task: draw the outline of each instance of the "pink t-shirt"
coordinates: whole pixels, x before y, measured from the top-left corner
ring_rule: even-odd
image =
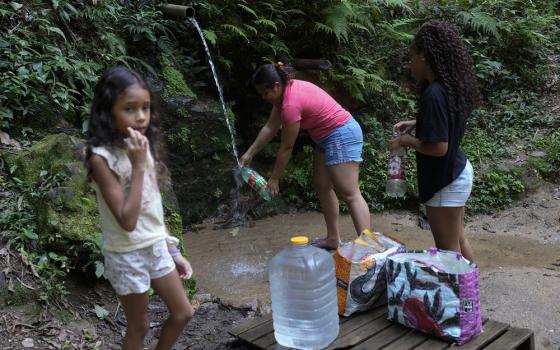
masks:
[[[300,127],[306,129],[314,140],[318,140],[345,123],[352,115],[343,108],[326,92],[319,87],[309,82],[300,80],[291,80],[285,87],[281,109],[281,120],[283,125],[289,125],[300,121]]]

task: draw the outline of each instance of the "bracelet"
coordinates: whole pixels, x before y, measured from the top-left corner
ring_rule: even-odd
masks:
[[[173,257],[177,256],[181,254],[181,251],[177,248],[173,248],[175,249],[169,249],[168,251],[171,257]]]

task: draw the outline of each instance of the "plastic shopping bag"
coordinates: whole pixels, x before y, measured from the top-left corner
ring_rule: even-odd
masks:
[[[337,294],[339,315],[348,316],[357,311],[363,311],[386,303],[386,284],[385,263],[388,256],[397,252],[405,252],[404,245],[396,240],[380,233],[373,233],[368,230],[364,230],[359,238],[351,242],[341,244],[334,255],[337,281]]]

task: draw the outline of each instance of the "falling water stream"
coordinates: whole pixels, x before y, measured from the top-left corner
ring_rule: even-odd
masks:
[[[214,79],[218,92],[223,113],[231,138],[231,144],[235,158],[237,162],[238,166],[240,165],[239,158],[235,144],[234,131],[229,120],[221,86],[220,86],[216,71],[211,55],[209,48],[204,37],[203,31],[198,23],[194,17],[189,17],[189,19],[194,26],[197,30],[205,49],[208,59],[209,64],[211,68]]]
[[[235,143],[235,137],[234,130],[227,115],[227,111],[222,91],[208,45],[207,44],[202,29],[194,17],[188,17],[189,21],[194,25],[197,30],[205,49],[214,79],[216,87],[217,88],[223,113],[231,138],[231,144],[234,156],[237,162],[237,167],[233,171],[236,184],[236,188],[232,190],[231,195],[232,198],[231,217],[228,221],[227,226],[242,226],[245,222],[245,216],[250,207],[242,208],[241,201],[241,190],[242,182],[239,174],[240,166],[240,162]]]

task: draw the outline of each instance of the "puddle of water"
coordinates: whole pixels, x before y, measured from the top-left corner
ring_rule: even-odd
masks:
[[[239,303],[256,298],[264,304],[269,303],[270,296],[267,264],[274,255],[287,246],[292,235],[305,234],[311,238],[324,236],[326,231],[322,214],[314,212],[291,215],[281,215],[257,221],[253,227],[241,227],[234,236],[231,229],[214,230],[211,226],[196,233],[191,231],[184,236],[189,257],[194,269],[198,288],[202,291]],[[559,257],[560,245],[545,244],[522,237],[491,234],[483,230],[475,231],[467,229],[466,233],[470,240],[476,255],[476,261],[483,273],[492,269],[505,268],[531,267],[544,269],[552,266]],[[392,234],[406,244],[408,249],[424,249],[434,245],[431,232],[418,228],[416,215],[405,212],[393,212],[373,215],[372,221],[376,230]],[[356,237],[350,216],[341,216],[340,222],[343,241],[349,241]]]
[[[248,276],[247,275],[255,277],[259,275],[260,278],[266,271],[267,264],[263,262],[256,264],[256,265],[243,262],[239,262],[231,264],[231,272],[234,277]]]

